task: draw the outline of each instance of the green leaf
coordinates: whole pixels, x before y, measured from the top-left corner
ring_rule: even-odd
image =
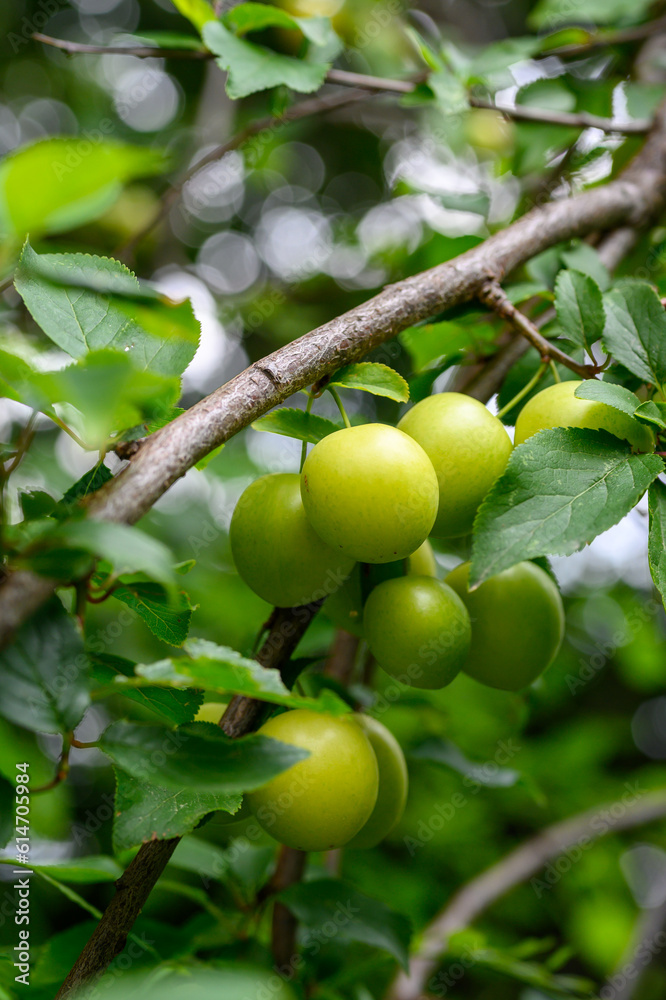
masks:
[[[382,902],[365,895],[350,885],[340,880],[324,878],[293,885],[279,893],[278,897],[284,904],[306,927],[304,946],[307,950],[307,942],[321,940],[322,929],[333,922],[336,929],[335,940],[361,942],[383,950],[392,955],[405,969],[408,965],[408,951],[411,934],[410,922],[406,917],[390,909]]]
[[[14,807],[15,803],[15,787],[4,776],[0,774],[0,848],[4,848],[10,839],[14,835],[15,825],[14,821],[15,819]]]
[[[168,377],[145,370],[137,370],[128,356],[112,350],[99,350],[91,352],[76,362],[54,372],[36,373],[31,382],[40,396],[34,400],[34,405],[48,413],[53,412],[55,403],[65,407],[67,420],[91,450],[104,447],[113,433],[167,410],[180,395],[180,380],[176,377]]]
[[[62,882],[78,884],[95,884],[105,882],[115,882],[122,874],[122,869],[112,857],[91,855],[85,857],[39,863],[37,865],[30,863],[29,868],[41,874],[45,873]],[[0,864],[15,864],[13,859],[0,859]]]
[[[261,31],[269,27],[274,27],[290,30],[298,30],[316,46],[326,46],[334,35],[329,18],[323,17],[296,17],[281,8],[263,3],[248,2],[242,3],[228,11],[223,18],[225,25],[229,27],[238,35]]]
[[[483,502],[476,517],[470,583],[475,586],[497,573],[523,560],[545,555],[569,555],[618,522],[638,501],[650,484],[665,469],[662,460],[656,455],[631,454],[630,445],[603,431],[558,428],[542,431],[514,449],[505,472],[496,482]]]
[[[539,51],[542,45],[542,39],[535,37],[516,37],[503,39],[488,45],[474,54],[474,58],[470,61],[468,83],[484,81],[498,75],[503,75],[512,65],[526,60]]]
[[[90,139],[75,137],[51,137],[20,148],[5,157],[0,164],[0,237],[22,240],[29,232],[34,237],[42,233],[53,233],[66,231],[99,217],[116,201],[126,181],[163,172],[168,165],[163,153],[147,146],[135,146],[112,141],[104,137],[99,129],[92,128]]]
[[[100,462],[85,474],[66,491],[56,508],[56,516],[69,516],[74,508],[82,501],[102,487],[107,482],[113,478],[113,474],[104,463]]]
[[[562,267],[582,272],[592,278],[603,293],[611,287],[611,280],[609,272],[596,249],[588,243],[580,241],[574,243],[567,249],[559,251],[553,247]]]
[[[57,504],[53,497],[44,491],[38,490],[30,490],[28,491],[19,491],[18,498],[24,518],[28,521],[37,519],[49,516],[54,513],[57,508]]]
[[[185,788],[228,794],[252,790],[261,786],[309,755],[305,750],[258,735],[231,740],[218,727],[208,723],[191,723],[176,730],[158,726],[119,721],[111,724],[102,735],[98,744],[117,766],[142,782],[152,783],[179,791]]]
[[[118,768],[115,773],[117,782],[113,829],[113,845],[116,852],[131,848],[154,839],[168,839],[190,833],[205,815],[220,810],[233,814],[240,808],[242,797],[239,792],[229,793],[192,790],[190,781],[178,789],[160,787],[135,778]]]
[[[111,563],[117,576],[125,574],[143,573],[162,584],[173,594],[175,579],[172,567],[173,558],[168,548],[161,542],[133,526],[89,519],[61,523],[40,540],[48,551],[63,549],[79,550],[104,559]]]
[[[238,37],[219,22],[211,22],[203,28],[204,41],[214,54],[221,69],[228,71],[226,90],[231,99],[238,99],[259,91],[283,85],[300,92],[310,93],[320,88],[329,68],[328,64],[309,62],[276,53],[270,49]]]
[[[407,383],[401,375],[386,365],[372,362],[362,362],[349,365],[337,371],[328,384],[345,388],[362,390],[400,402],[407,402],[409,398],[409,388]]]
[[[327,435],[339,430],[342,426],[326,418],[294,408],[283,407],[272,411],[254,422],[251,426],[254,430],[274,433],[295,438],[315,444]]]
[[[132,272],[117,260],[85,254],[37,254],[27,242],[23,249],[15,276],[15,284],[32,316],[51,340],[74,358],[82,358],[88,351],[111,349],[123,353],[137,369],[167,376],[181,375],[197,350],[200,330],[189,300],[177,303],[139,283]]]
[[[494,762],[490,768],[484,763],[479,764],[469,760],[453,742],[444,739],[430,738],[411,752],[411,757],[452,768],[470,779],[474,782],[489,787],[513,787],[521,778],[520,772],[506,767],[498,767]]]
[[[141,618],[157,638],[174,646],[182,646],[188,634],[193,609],[188,596],[184,591],[178,591],[175,599],[171,599],[159,584],[148,582],[131,582],[114,590],[113,597],[125,604]]]
[[[91,679],[93,683],[93,693],[98,697],[113,695],[120,695],[151,711],[163,721],[172,725],[182,724],[193,720],[203,700],[203,692],[190,689],[173,689],[157,687],[119,687],[116,681],[133,675],[135,665],[132,661],[116,656],[99,652],[89,652],[91,663]],[[91,640],[91,647],[98,641]]]
[[[650,400],[641,403],[634,413],[634,415],[637,419],[657,427],[661,430],[666,430],[666,404]]]
[[[335,714],[344,714],[349,708],[333,691],[324,691],[317,699],[300,696],[289,691],[277,671],[263,667],[256,660],[247,658],[229,647],[219,646],[207,640],[191,638],[184,646],[187,657],[164,659],[148,665],[137,665],[136,670],[137,677],[132,679],[133,684],[142,684],[194,687],[219,694],[239,694],[294,708],[299,707]]]
[[[555,307],[560,325],[566,337],[580,346],[588,348],[601,338],[604,332],[605,316],[601,290],[592,278],[578,271],[566,269],[559,272],[555,286]]]
[[[439,364],[447,360],[453,360],[469,351],[481,355],[492,349],[498,331],[490,324],[478,323],[467,327],[452,321],[441,322],[405,329],[398,338],[410,355],[415,371],[421,371],[434,364]]]
[[[648,556],[651,575],[654,583],[662,597],[662,601],[666,600],[666,486],[661,480],[657,480],[651,484],[648,494],[649,514]]]
[[[647,283],[632,283],[605,294],[606,324],[604,335],[604,344],[608,352],[631,372],[643,381],[660,386],[666,379],[666,313],[655,290]]]
[[[427,81],[427,85],[433,93],[440,109],[446,114],[458,114],[469,107],[469,101],[466,87],[460,79],[446,68],[430,74]]]
[[[9,720],[30,730],[51,733],[67,733],[78,725],[89,704],[88,660],[84,650],[83,642],[72,618],[66,613],[59,600],[55,598],[19,629],[12,645],[0,652],[0,683],[3,693],[0,703],[0,713]]]
[[[193,24],[196,29],[201,32],[204,26],[208,21],[215,20],[215,14],[213,9],[206,0],[173,0],[173,3],[177,10]]]
[[[579,398],[601,402],[611,406],[630,416],[634,414],[635,410],[640,406],[640,399],[632,392],[623,386],[609,382],[590,379],[582,382],[575,391],[575,396]]]
[[[226,874],[230,867],[230,860],[228,854],[217,845],[206,841],[197,836],[185,836],[178,845],[169,863],[179,869],[192,872],[202,878],[221,880]],[[240,803],[240,795],[235,797]]]

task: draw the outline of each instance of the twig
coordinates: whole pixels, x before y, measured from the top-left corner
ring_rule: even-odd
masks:
[[[512,304],[497,281],[490,280],[479,289],[478,296],[479,300],[508,322],[538,350],[543,361],[557,361],[585,379],[593,378],[601,370],[598,366],[579,363],[543,336],[534,323]]]
[[[252,122],[229,139],[211,150],[199,160],[176,182],[162,194],[160,207],[150,221],[119,248],[118,254],[126,256],[133,253],[136,248],[151,231],[163,220],[180,197],[185,186],[201,169],[218,160],[228,153],[241,147],[249,139],[266,130],[273,129],[277,126],[283,126],[310,116],[321,114],[347,106],[367,98],[367,94],[361,90],[346,93],[342,92],[302,101],[286,109],[280,116],[270,115]]]
[[[116,884],[117,892],[109,904],[92,936],[87,943],[59,991],[56,1000],[68,997],[83,985],[91,983],[101,975],[115,956],[123,950],[127,937],[145,902],[169,861],[180,839],[174,838],[167,840],[154,840],[144,844]],[[271,630],[255,659],[265,667],[281,670],[289,661],[294,650],[320,607],[318,603],[297,609],[277,609]],[[266,704],[250,698],[235,696],[229,704],[219,725],[229,737],[236,738],[246,734],[254,729]]]
[[[471,107],[496,110],[509,117],[520,121],[537,122],[581,129],[594,128],[610,133],[633,134],[646,134],[653,123],[646,119],[621,122],[584,112],[574,113],[516,105],[508,106],[499,106],[492,102],[472,95],[469,99]],[[214,57],[214,53],[201,49],[174,49],[151,46],[101,46],[58,39],[35,32],[33,39],[73,54],[79,53],[116,54],[130,55],[140,58],[158,57],[188,59],[206,59]],[[419,83],[428,80],[425,74],[406,80],[383,78],[334,68],[328,71],[326,78],[327,82],[376,92],[411,93]]]
[[[663,951],[665,936],[663,930],[666,925],[666,902],[652,909],[642,911],[637,919],[632,940],[618,964],[617,973],[611,976],[601,994],[616,1000],[632,1000],[640,985],[644,973],[656,955]]]
[[[335,370],[357,360],[404,329],[474,298],[492,275],[498,282],[526,261],[558,243],[598,232],[628,227],[639,228],[658,218],[666,199],[666,104],[659,106],[655,127],[641,151],[619,177],[606,184],[537,208],[458,257],[389,286],[373,298],[263,358],[146,439],[125,468],[90,499],[89,517],[133,524],[195,463],[269,410]],[[9,574],[0,586],[0,647],[10,640],[15,631],[53,592],[54,582],[25,571]]]
[[[273,959],[278,968],[287,967],[291,968],[296,949],[297,919],[283,903],[278,900],[274,903],[272,918],[271,947]],[[304,873],[307,861],[307,853],[296,849],[283,846],[280,851],[275,873],[271,881],[272,892],[277,893],[300,881]]]
[[[535,108],[523,105],[503,106],[482,98],[472,96],[469,100],[472,107],[497,111],[517,121],[533,122],[581,129],[594,128],[607,133],[636,134],[646,134],[650,129],[653,121],[646,119],[638,119],[622,122],[584,112],[559,112],[541,108]]]
[[[31,794],[35,794],[45,792],[51,790],[56,787],[61,783],[66,780],[69,772],[69,761],[70,747],[72,744],[71,739],[68,742],[66,739],[62,752],[56,773],[53,779],[45,784],[36,788],[31,788]]]
[[[204,48],[188,49],[157,46],[115,45],[98,45],[86,43],[81,43],[57,38],[37,32],[31,35],[33,40],[64,51],[69,55],[82,54],[115,54],[131,56],[138,58],[157,58],[198,59],[207,60],[213,58],[215,54]]]
[[[602,807],[597,807],[547,828],[523,843],[495,864],[463,886],[428,926],[422,936],[420,945],[411,962],[409,974],[402,973],[397,977],[388,993],[387,1000],[419,1000],[429,979],[446,950],[449,937],[467,927],[493,903],[513,888],[540,871],[546,863],[577,845],[589,846],[591,842],[606,835],[640,826],[666,816],[666,789],[643,795],[632,803],[618,802]]]

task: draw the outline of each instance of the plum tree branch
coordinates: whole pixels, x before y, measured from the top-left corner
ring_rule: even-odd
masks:
[[[501,282],[505,276],[542,251],[561,242],[619,228],[642,228],[658,217],[666,201],[666,103],[657,112],[655,124],[642,149],[618,178],[606,184],[535,208],[504,229],[458,257],[384,288],[379,294],[253,364],[163,428],[146,438],[124,470],[89,499],[88,514],[95,518],[132,524],[139,520],[165,492],[197,462],[270,409],[339,368],[358,359],[408,327],[475,298],[488,281]],[[56,584],[27,570],[9,573],[0,587],[0,648],[9,641],[15,630],[46,600]]]
[[[410,963],[409,973],[399,973],[387,994],[387,1000],[421,1000],[428,981],[446,950],[449,936],[469,926],[493,903],[513,888],[539,872],[546,864],[574,847],[585,850],[596,840],[610,834],[637,827],[666,816],[666,788],[639,796],[632,802],[615,802],[602,807],[597,807],[546,828],[520,845],[503,858],[462,887],[428,926]]]
[[[499,283],[495,281],[489,281],[482,286],[478,294],[479,300],[504,319],[534,347],[538,350],[543,360],[550,360],[557,361],[577,374],[584,379],[594,378],[601,370],[598,366],[579,363],[542,335],[536,325],[509,300]]]
[[[62,1000],[99,977],[125,946],[126,940],[148,897],[164,870],[180,840],[177,836],[168,840],[153,840],[144,844],[116,884],[116,893],[106,909],[99,923],[58,992],[55,1000]],[[272,616],[270,630],[256,656],[257,661],[265,667],[282,671],[289,662],[296,647],[319,609],[321,602],[303,607],[289,609],[277,608]],[[237,738],[254,730],[267,704],[247,697],[235,696],[229,704],[219,725],[230,738]]]
[[[491,101],[470,94],[469,102],[472,107],[495,110],[515,120],[558,125],[573,128],[596,128],[605,132],[628,134],[645,134],[651,127],[651,120],[643,119],[622,122],[585,112],[571,113],[518,105],[498,106]],[[143,58],[211,59],[216,56],[205,48],[179,49],[156,46],[103,46],[60,39],[34,32],[33,39],[71,54],[91,53],[96,54],[119,54]],[[327,82],[376,92],[411,93],[426,76],[404,80],[384,78],[334,68],[328,71],[326,78]]]

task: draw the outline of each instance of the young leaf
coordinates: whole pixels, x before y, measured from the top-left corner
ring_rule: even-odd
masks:
[[[583,381],[575,390],[575,396],[578,398],[601,402],[611,406],[632,417],[637,409],[641,404],[638,397],[628,389],[623,386],[609,382],[592,379]]]
[[[141,618],[156,637],[174,646],[182,646],[188,634],[193,608],[185,591],[178,591],[174,600],[170,600],[168,595],[159,584],[148,582],[131,582],[114,590],[113,597],[125,604]]]
[[[329,64],[309,62],[280,54],[270,49],[238,37],[220,22],[216,21],[205,25],[202,32],[205,43],[216,56],[219,67],[228,72],[226,91],[231,99],[237,99],[259,91],[283,85],[300,92],[309,93],[318,89],[323,84]]]
[[[337,879],[322,878],[293,885],[279,893],[278,897],[284,904],[306,927],[304,945],[307,950],[307,941],[320,941],[322,928],[331,923],[336,927],[336,941],[358,941],[389,952],[405,969],[408,964],[408,951],[411,935],[410,922],[406,917],[392,910],[380,901],[366,895],[347,883]]]
[[[611,24],[621,19],[630,18],[637,24],[647,13],[652,4],[652,0],[577,0],[574,21],[585,24]],[[559,0],[540,0],[529,14],[528,23],[531,27],[552,29],[556,23],[572,20],[572,10]]]
[[[140,285],[132,272],[117,260],[84,254],[37,254],[27,242],[23,249],[15,277],[15,284],[32,316],[51,340],[74,358],[80,358],[91,350],[111,349],[123,353],[139,371],[148,368],[155,373],[167,376],[181,375],[195,354],[199,338],[199,326],[189,301],[176,303]]]
[[[177,790],[158,786],[135,778],[118,768],[115,772],[117,782],[113,830],[113,845],[116,852],[133,847],[154,839],[168,839],[190,833],[205,815],[220,810],[233,814],[240,808],[242,797],[238,792],[230,793],[193,790],[188,782]]]
[[[272,411],[251,424],[253,430],[264,431],[284,435],[315,444],[327,435],[339,430],[342,426],[326,418],[294,408],[283,407]]]
[[[203,700],[203,692],[187,688],[181,690],[158,687],[119,687],[117,680],[133,675],[135,664],[131,661],[113,655],[100,653],[90,653],[91,667],[91,677],[94,693],[99,697],[121,695],[131,701],[149,710],[167,724],[175,725],[192,722]]]
[[[493,575],[523,560],[545,555],[569,555],[615,524],[632,509],[650,484],[665,469],[662,460],[656,455],[631,454],[630,446],[604,431],[557,428],[540,432],[513,451],[506,470],[487,495],[476,517],[470,584],[477,586]]]
[[[666,313],[655,290],[647,283],[634,283],[613,290],[605,295],[606,324],[603,341],[607,351],[633,374],[645,382],[661,386],[666,379]]]
[[[519,781],[521,776],[519,772],[513,769],[505,767],[499,767],[495,764],[490,768],[485,764],[478,764],[469,760],[457,746],[449,740],[430,738],[412,751],[411,757],[452,768],[476,783],[489,787],[511,787]]]
[[[308,751],[258,735],[231,740],[215,725],[204,723],[191,723],[176,730],[158,726],[119,721],[111,724],[100,737],[99,746],[117,766],[140,781],[179,790],[184,788],[228,794],[252,790],[259,787],[309,755]]]
[[[555,306],[558,320],[566,337],[578,345],[588,348],[601,338],[604,332],[605,316],[601,290],[593,279],[579,271],[566,269],[559,272],[555,285]]]
[[[666,600],[666,485],[662,482],[657,480],[651,484],[648,494],[649,518],[648,556],[651,575],[656,588],[662,596],[662,601]]]
[[[219,646],[207,640],[191,639],[184,646],[187,657],[165,659],[149,665],[137,665],[136,670],[137,677],[132,680],[132,684],[146,684],[182,687],[187,685],[223,695],[235,694],[258,698],[271,703],[303,708],[335,714],[344,714],[349,708],[333,691],[325,691],[316,699],[304,697],[290,692],[276,671],[261,666],[256,660],[247,658],[230,648]]]
[[[148,146],[131,146],[100,137],[96,142],[87,141],[88,148],[85,156],[81,155],[82,137],[52,137],[19,148],[5,157],[0,164],[0,236],[22,240],[28,232],[34,237],[44,233],[63,232],[97,218],[115,202],[125,182],[133,178],[161,173],[168,165],[163,153]]]
[[[372,362],[363,362],[349,365],[339,370],[331,379],[328,385],[337,386],[350,389],[356,389],[387,397],[399,402],[407,402],[409,398],[409,388],[404,378],[397,372],[385,365]]]
[[[60,601],[55,598],[22,626],[11,645],[0,652],[0,683],[3,693],[0,703],[0,713],[9,720],[30,730],[51,733],[67,733],[79,724],[90,702],[89,692],[88,663],[81,637],[72,619],[65,611]]]

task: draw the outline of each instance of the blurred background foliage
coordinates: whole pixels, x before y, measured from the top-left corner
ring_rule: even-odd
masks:
[[[268,140],[229,154],[197,176],[167,218],[137,249],[136,270],[172,297],[191,295],[202,327],[202,346],[184,377],[184,408],[268,352],[353,307],[387,283],[456,256],[532,204],[611,177],[639,141],[539,124],[514,124],[473,110],[446,120],[436,102],[413,106],[386,96],[272,131]],[[524,696],[491,691],[462,675],[445,691],[407,694],[380,715],[408,753],[411,783],[407,812],[398,828],[378,849],[345,852],[340,873],[355,886],[409,916],[417,933],[460,885],[542,827],[592,806],[666,784],[666,622],[647,575],[645,511],[640,508],[578,556],[554,562],[567,605],[567,639],[556,663]],[[0,6],[0,154],[51,135],[93,136],[101,127],[106,137],[167,153],[174,176],[247,123],[278,107],[284,95],[259,93],[236,105],[225,95],[223,76],[212,61],[67,54],[31,41],[32,31],[95,44],[161,32],[192,33],[168,0],[13,0]],[[540,28],[558,6],[549,0],[470,0],[464,4],[426,0],[412,13],[400,9],[381,25],[375,0],[284,0],[296,14],[334,14],[334,27],[352,46],[339,65],[376,75],[404,77],[424,67],[408,28],[449,47],[450,58],[469,59],[484,87],[540,108],[647,117],[665,90],[665,51],[607,46],[566,64],[553,56],[537,61],[482,47]],[[631,954],[641,915],[666,903],[666,831],[661,823],[640,830],[610,835],[587,850],[548,886],[521,885],[490,908],[476,926],[490,946],[507,951],[529,938],[543,939],[567,972],[602,982]],[[204,471],[193,470],[160,500],[141,526],[169,544],[178,560],[197,560],[184,582],[193,604],[192,633],[249,653],[269,609],[237,578],[226,535],[234,503],[249,481],[267,471],[297,471],[301,443],[249,429],[232,440]],[[252,900],[274,865],[274,844],[268,837],[239,854],[233,844],[242,829],[221,814],[182,844],[136,926],[163,958],[192,956],[270,965],[265,908],[254,914]],[[33,860],[110,854],[113,775],[101,754],[73,750],[70,780],[33,801]],[[496,324],[470,306],[416,336],[408,332],[373,355],[411,378],[414,397],[449,386],[457,363],[484,357],[498,332]],[[33,941],[41,943],[30,994],[50,997],[94,927],[76,898],[39,879],[33,882]],[[60,233],[32,236],[35,248],[114,255],[154,214],[164,179],[137,176],[115,191],[98,217]],[[10,491],[10,517],[19,518],[20,492],[45,490],[58,497],[97,460],[44,420]],[[378,997],[396,969],[393,959],[362,944],[329,940],[312,961],[322,997]],[[119,623],[120,604],[112,600],[89,609],[87,631],[93,649],[148,663],[170,653],[141,622]],[[29,759],[36,782],[49,781],[59,749],[59,738],[33,735],[1,719],[0,772],[11,778],[16,759]],[[482,1000],[552,996],[478,964],[454,985],[451,995]],[[23,335],[50,360],[55,353],[9,287],[0,300],[3,337]],[[663,229],[644,236],[623,269],[628,274],[646,266],[664,294]],[[660,4],[597,3],[585,21],[625,26],[659,10]],[[22,996],[8,960],[15,930],[3,903],[0,916],[0,997]],[[527,294],[548,292],[559,264],[550,252],[515,277]],[[349,397],[349,409],[366,419],[397,420],[399,404],[362,393]],[[323,612],[300,647],[302,655],[323,659],[335,633]],[[666,994],[666,967],[659,955],[646,970],[635,997],[658,1000]],[[196,838],[218,848],[225,874],[202,883]],[[92,708],[76,736],[93,740],[120,706],[109,702]],[[25,419],[24,407],[1,400],[0,439],[12,442]],[[113,891],[110,879],[91,886],[69,883],[91,906],[103,909]],[[436,552],[442,574],[467,553],[466,543]],[[527,356],[508,381],[523,385],[538,361]],[[436,810],[461,791],[466,801],[441,823]],[[465,784],[465,760],[482,766],[483,784]],[[577,267],[599,270],[595,256],[578,247]],[[287,52],[298,42],[286,32],[268,39]],[[9,276],[16,248],[9,241],[0,264]],[[38,172],[24,178],[24,198],[42,183]],[[310,875],[324,872],[324,858],[313,858]],[[137,968],[156,961],[150,953],[133,961]],[[324,398],[318,412],[336,416]],[[133,705],[134,718],[150,714]]]

